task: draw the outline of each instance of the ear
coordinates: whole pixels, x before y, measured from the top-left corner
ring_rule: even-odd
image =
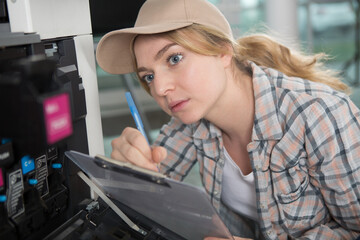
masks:
[[[223,63],[224,68],[227,68],[231,66],[233,55],[233,48],[229,45],[227,45],[226,48],[227,48],[227,52],[225,53],[220,55],[220,57]]]

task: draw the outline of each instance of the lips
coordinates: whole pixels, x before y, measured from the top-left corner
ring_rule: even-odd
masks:
[[[188,99],[186,100],[174,101],[169,104],[169,109],[173,112],[177,112],[183,109],[188,102],[189,101]]]

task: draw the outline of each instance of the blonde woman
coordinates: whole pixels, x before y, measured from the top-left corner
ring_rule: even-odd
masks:
[[[132,128],[126,128],[121,135],[112,142],[112,158],[127,161],[155,171],[159,170],[178,180],[182,180],[197,160],[203,185],[212,203],[233,235],[235,239],[356,239],[360,234],[360,112],[346,94],[349,89],[332,71],[324,70],[320,63],[321,55],[307,56],[295,52],[264,35],[253,35],[234,40],[227,20],[213,5],[204,0],[147,0],[140,10],[135,27],[110,32],[101,39],[97,51],[98,64],[107,72],[117,74],[136,72],[142,85],[165,112],[173,118],[163,127],[154,145],[150,147],[139,131]]]

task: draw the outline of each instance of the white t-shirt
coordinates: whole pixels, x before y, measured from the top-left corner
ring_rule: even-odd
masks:
[[[241,215],[245,215],[251,219],[256,220],[258,219],[257,210],[255,190],[254,176],[252,172],[247,175],[243,175],[241,170],[232,159],[224,147],[225,159],[225,163],[223,171],[222,186],[222,192],[221,197],[223,202],[230,208]]]

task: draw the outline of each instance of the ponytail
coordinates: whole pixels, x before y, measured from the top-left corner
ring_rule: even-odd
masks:
[[[297,77],[325,84],[335,89],[349,94],[350,90],[348,86],[340,80],[337,73],[333,71],[324,68],[322,60],[326,60],[326,55],[322,53],[308,56],[292,50],[281,44],[275,41],[268,36],[264,35],[252,35],[244,37],[238,39],[235,45],[235,60],[238,62],[244,62],[244,60],[249,60],[260,66],[263,66],[276,69],[288,76]]]

